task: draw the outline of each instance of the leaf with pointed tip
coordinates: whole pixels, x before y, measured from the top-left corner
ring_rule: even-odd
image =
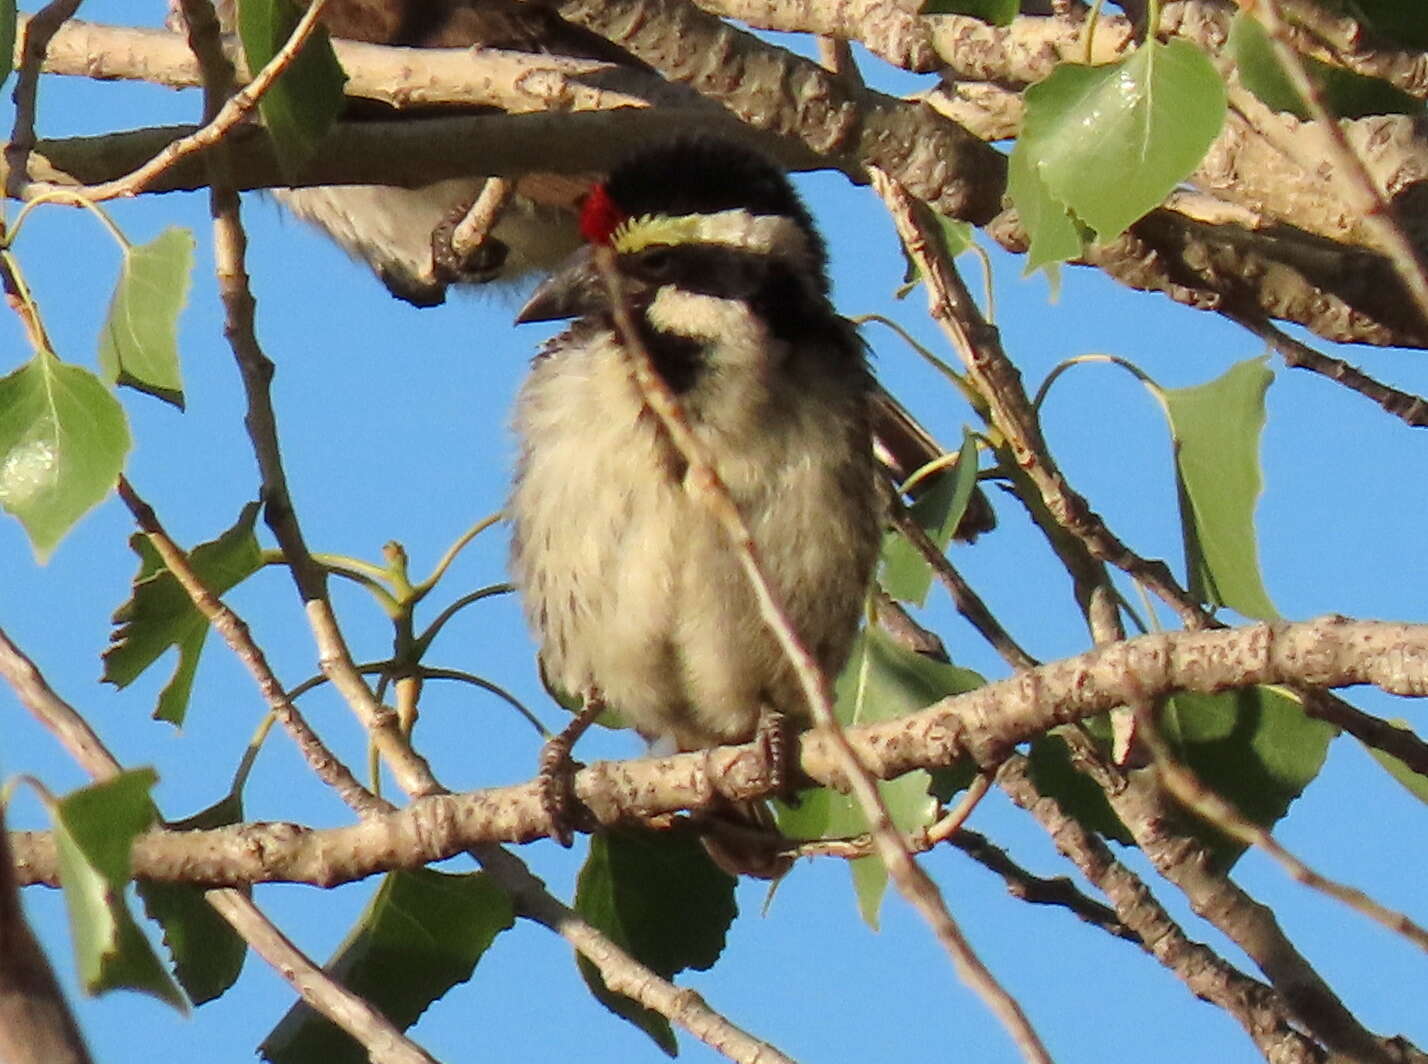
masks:
[[[1111,240],[1158,204],[1195,169],[1221,130],[1227,110],[1225,87],[1207,56],[1188,41],[1176,39],[1164,44],[1152,39],[1118,62],[1096,66],[1062,63],[1047,78],[1026,90],[1023,130],[1017,146],[1046,187],[1050,198],[1069,209],[1104,241]]]
[[[124,903],[124,890],[130,878],[130,853],[134,837],[152,825],[156,815],[149,793],[157,777],[152,769],[139,769],[74,792],[53,804],[52,815],[60,874],[70,918],[78,972],[86,993],[95,994],[122,987],[149,993],[186,1013],[188,1005],[181,991],[168,974]]]
[[[289,178],[296,178],[345,104],[343,89],[346,77],[332,48],[326,29],[319,25],[294,60],[259,101],[261,115],[272,140],[281,171]],[[291,0],[245,0],[239,6],[239,32],[249,70],[255,74],[281,50],[299,20],[301,12]]]
[[[139,880],[136,885],[148,915],[161,925],[176,976],[193,1004],[200,1005],[217,998],[236,982],[246,958],[247,944],[205,900],[203,889],[185,884]],[[191,817],[165,825],[171,832],[216,828],[238,823],[244,818],[240,795],[231,794]]]
[[[910,507],[910,515],[926,532],[939,549],[946,549],[965,512],[977,483],[977,444],[970,431],[964,428],[964,439],[956,462],[951,471],[943,470],[929,490]],[[931,566],[905,536],[893,531],[884,538],[881,584],[890,596],[923,606],[933,577]]]
[[[1081,229],[1067,206],[1053,197],[1039,173],[1034,157],[1019,139],[1009,158],[1007,191],[1030,241],[1024,272],[1029,274],[1040,268],[1049,267],[1080,255],[1083,245]]]
[[[325,969],[346,988],[369,1002],[402,1031],[411,1026],[430,1005],[466,979],[498,935],[512,926],[515,916],[508,895],[484,873],[450,874],[425,869],[389,872],[360,919]],[[367,1064],[367,1050],[304,1002],[296,1003],[258,1047],[260,1055],[274,1064]]]
[[[130,543],[140,558],[140,567],[133,583],[133,595],[114,613],[110,647],[103,653],[103,680],[123,689],[173,646],[180,650],[173,676],[160,697],[154,718],[182,724],[195,671],[208,631],[208,623],[144,537],[136,534]],[[261,567],[261,553],[253,528],[260,504],[246,504],[235,524],[215,540],[199,545],[190,553],[190,565],[214,595],[222,595]]]
[[[22,367],[0,380],[0,505],[22,522],[38,559],[43,563],[61,539],[87,511],[104,499],[116,483],[131,445],[127,420],[120,404],[92,372],[63,362],[47,351],[41,351]]]
[[[113,294],[100,339],[99,359],[102,370],[111,381],[150,394],[182,409],[184,404],[177,346],[177,321],[188,295],[195,239],[189,230],[170,226],[148,244],[126,247],[120,277]]]
[[[590,851],[579,875],[574,906],[591,924],[661,977],[669,980],[685,969],[705,970],[713,965],[724,948],[727,931],[738,911],[734,899],[735,879],[715,866],[692,833],[612,830],[591,837]],[[646,1033],[670,1057],[677,1055],[677,1042],[668,1020],[624,995],[608,989],[597,969],[582,956],[576,957],[579,969],[593,995],[606,1007]]]
[[[1172,432],[1190,592],[1206,604],[1228,606],[1249,617],[1268,621],[1278,616],[1262,583],[1253,515],[1260,494],[1259,443],[1265,420],[1265,396],[1273,374],[1262,357],[1241,362],[1213,381],[1195,387],[1161,390]]]
[[[986,681],[976,673],[928,658],[903,647],[877,628],[861,632],[835,687],[836,711],[841,722],[849,726],[892,719],[920,710],[944,697],[982,687]],[[824,788],[802,792],[797,808],[780,804],[777,811],[780,830],[792,838],[838,838],[868,832],[868,822],[855,798]],[[930,793],[934,777],[921,770],[877,784],[897,828],[905,832],[929,825],[937,810],[937,802]],[[851,861],[855,892],[863,919],[875,929],[886,884],[886,872],[879,857],[863,857]]]

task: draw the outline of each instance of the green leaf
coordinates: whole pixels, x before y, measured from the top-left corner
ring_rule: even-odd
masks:
[[[1114,238],[1155,206],[1194,170],[1221,129],[1227,109],[1224,86],[1209,59],[1191,43],[1177,39],[1164,44],[1152,40],[1116,63],[1096,66],[1062,63],[1047,79],[1025,90],[1026,112],[1018,148],[1047,187],[1051,198],[1073,211],[1103,242]]]
[[[965,512],[977,483],[977,444],[970,431],[964,429],[964,440],[949,476],[947,469],[938,475],[931,488],[910,507],[910,515],[942,551],[946,549]],[[885,590],[895,598],[924,606],[933,576],[931,567],[912,543],[900,533],[892,532],[883,541],[881,582]]]
[[[1307,716],[1297,700],[1278,688],[1252,687],[1214,695],[1180,693],[1168,699],[1161,716],[1161,727],[1179,757],[1203,784],[1229,801],[1244,818],[1268,830],[1273,827],[1322,768],[1335,728]],[[1246,848],[1208,824],[1197,820],[1197,834],[1213,848],[1218,866],[1227,870]]]
[[[294,61],[261,99],[259,104],[263,121],[271,136],[281,171],[290,178],[296,178],[345,104],[343,92],[346,77],[332,49],[326,30],[320,24]],[[293,0],[243,0],[239,5],[239,31],[249,69],[255,75],[284,46],[301,15]]]
[[[1126,845],[1134,845],[1134,838],[1113,810],[1101,788],[1073,766],[1066,742],[1053,732],[1033,739],[1027,752],[1031,779],[1040,793],[1055,800],[1064,812],[1088,830]]]
[[[0,83],[6,81],[13,70],[13,62],[17,32],[17,13],[15,0],[0,0]]]
[[[1416,772],[1400,759],[1377,748],[1365,745],[1368,752],[1388,773],[1420,801],[1428,804],[1428,777]],[[1408,722],[1400,719],[1389,722],[1404,728],[1408,728]]]
[[[1009,162],[1007,191],[1030,241],[1025,272],[1029,273],[1078,256],[1082,250],[1082,231],[1066,205],[1054,198],[1041,177],[1033,155],[1025,146],[1024,135],[1013,148]]]
[[[411,1026],[429,1006],[457,984],[468,980],[479,960],[498,935],[512,926],[515,916],[508,895],[484,873],[447,874],[428,869],[394,871],[388,875],[354,928],[325,969],[348,989],[368,1001],[402,1031]],[[369,1057],[364,1047],[301,1001],[284,1016],[259,1047],[259,1054],[275,1064],[365,1064]]]
[[[998,26],[1006,26],[1011,24],[1019,10],[1020,0],[926,0],[919,13],[924,15],[951,14],[967,15]]]
[[[1308,107],[1282,67],[1266,31],[1253,15],[1241,10],[1232,21],[1228,42],[1243,84],[1270,109],[1290,113],[1303,120],[1311,118]],[[1343,118],[1356,118],[1377,114],[1422,114],[1424,104],[1383,80],[1362,75],[1306,56],[1302,58],[1306,70],[1316,83],[1323,101],[1331,112]]]
[[[195,239],[189,230],[170,226],[148,244],[126,247],[121,270],[100,339],[99,362],[109,380],[155,396],[182,409],[184,404],[177,346],[177,318],[188,297]]]
[[[1231,607],[1247,617],[1268,620],[1278,616],[1263,585],[1258,560],[1253,515],[1260,491],[1259,442],[1265,419],[1265,394],[1273,375],[1262,357],[1236,364],[1217,380],[1195,387],[1162,391],[1174,441],[1181,516],[1190,589],[1201,602]]]
[[[80,981],[87,993],[96,994],[121,987],[149,993],[186,1013],[188,1004],[124,904],[124,889],[130,877],[130,853],[134,837],[155,822],[155,811],[149,793],[157,777],[151,768],[127,772],[105,782],[83,788],[54,803],[52,814],[61,880],[68,909]]]
[[[595,927],[666,980],[687,969],[704,970],[712,966],[724,948],[727,931],[737,913],[734,878],[715,867],[693,833],[677,832],[654,833],[617,830],[594,835],[578,880],[574,908]],[[578,967],[593,995],[606,1007],[646,1033],[670,1057],[678,1054],[674,1034],[666,1018],[607,988],[598,971],[582,957],[577,957]]]
[[[877,628],[861,632],[848,661],[835,686],[837,716],[843,724],[850,726],[893,719],[920,710],[948,695],[965,693],[986,683],[974,672],[937,661],[904,648]],[[839,838],[868,832],[868,823],[854,797],[823,788],[802,792],[798,807],[778,806],[779,829],[793,838]],[[925,771],[914,771],[894,780],[877,783],[898,830],[911,831],[928,825],[936,815],[938,802],[929,794],[933,778]],[[876,928],[887,876],[879,857],[864,857],[851,861],[855,892],[864,921]]]
[[[177,979],[196,1006],[217,998],[236,982],[246,958],[247,944],[205,900],[203,888],[183,884],[140,880],[136,885],[148,915],[161,925]],[[238,823],[244,818],[240,795],[231,794],[192,817],[165,825],[172,831],[211,829]]]
[[[208,631],[208,623],[142,535],[132,537],[131,546],[140,558],[140,567],[133,583],[134,593],[114,614],[115,629],[111,634],[111,644],[103,655],[104,669],[102,679],[122,688],[131,683],[171,647],[179,647],[179,657],[172,678],[160,696],[154,717],[176,724],[183,723],[193,678]],[[199,545],[189,554],[191,564],[210,592],[220,596],[261,568],[261,552],[253,529],[259,503],[246,504],[235,524],[215,540]]]
[[[94,374],[80,367],[67,364],[43,350],[19,369],[0,380],[0,506],[18,518],[25,528],[38,559],[43,562],[75,523],[110,493],[121,471],[132,441],[122,407]]]

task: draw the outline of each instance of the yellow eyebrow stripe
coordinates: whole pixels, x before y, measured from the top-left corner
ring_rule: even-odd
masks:
[[[619,225],[611,235],[610,243],[618,253],[633,253],[656,245],[671,246],[698,243],[712,243],[759,253],[801,258],[809,254],[807,237],[795,221],[782,215],[755,215],[737,208],[720,212],[677,216],[647,215],[629,219]]]

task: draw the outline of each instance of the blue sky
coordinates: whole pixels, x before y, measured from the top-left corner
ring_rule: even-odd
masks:
[[[507,412],[529,355],[550,330],[511,326],[519,291],[491,292],[420,312],[390,299],[362,267],[259,196],[244,200],[261,342],[279,366],[274,392],[294,498],[313,548],[375,559],[389,538],[404,543],[419,574],[474,520],[502,505],[513,450]],[[860,923],[841,863],[800,864],[762,917],[763,886],[745,882],[728,950],[715,970],[686,980],[737,1022],[801,1060],[901,1059],[925,1053],[986,1062],[1019,1059],[993,1018],[962,986],[920,922],[894,897],[876,934]],[[1270,391],[1259,524],[1265,583],[1282,614],[1299,620],[1325,612],[1414,620],[1423,618],[1421,436],[1325,380],[1279,368]],[[134,570],[127,513],[112,499],[89,516],[40,568],[16,523],[0,520],[0,623],[89,718],[126,765],[156,765],[160,808],[175,819],[213,802],[265,709],[250,680],[221,645],[210,645],[183,731],[149,720],[163,667],[122,693],[96,683],[109,620]],[[926,860],[977,950],[1023,1004],[1057,1060],[1090,1063],[1120,1057],[1192,1062],[1259,1059],[1239,1030],[1137,950],[1056,911],[1015,902],[992,875],[949,849]],[[225,528],[257,488],[236,371],[219,329],[205,195],[169,194],[110,208],[131,240],[149,240],[169,223],[192,227],[199,241],[193,298],[181,322],[187,413],[126,394],[136,444],[128,475],[180,541],[193,545]],[[1130,358],[1167,386],[1201,383],[1261,351],[1257,340],[1218,319],[1118,288],[1087,270],[1066,270],[1059,297],[998,252],[993,255],[999,326],[1031,389],[1063,358],[1098,351]],[[421,1020],[414,1033],[439,1059],[658,1059],[652,1045],[588,997],[561,940],[525,924],[501,938],[475,975]],[[1062,376],[1044,407],[1045,430],[1072,483],[1136,550],[1181,566],[1169,445],[1158,407],[1125,372],[1095,364]],[[1420,806],[1345,738],[1278,834],[1312,864],[1423,920]],[[58,965],[96,1058],[110,1064],[161,1060],[243,1061],[291,1001],[285,985],[255,958],[234,991],[186,1019],[137,994],[82,1000],[74,984],[59,893],[34,888],[25,904]],[[1369,1027],[1428,1043],[1422,953],[1249,855],[1235,878],[1278,911],[1292,937]],[[1065,577],[1013,501],[997,493],[1001,529],[954,556],[967,578],[1028,650],[1045,660],[1082,651],[1087,640]],[[37,211],[15,248],[61,355],[89,366],[118,259],[107,233],[80,211]],[[830,174],[799,179],[830,244],[837,300],[844,313],[884,312],[945,355],[920,293],[894,302],[903,262],[873,194]],[[469,788],[528,779],[537,757],[535,734],[499,702],[469,688],[429,685],[417,738],[448,787]],[[437,660],[507,685],[551,723],[560,717],[541,694],[515,602],[501,598],[467,610],[437,642]],[[42,134],[86,133],[193,118],[196,94],[53,79],[42,86]],[[291,582],[276,569],[256,576],[230,596],[289,685],[314,672],[314,653]],[[282,734],[271,736],[246,794],[251,817],[345,824],[347,811],[312,778]],[[315,958],[327,956],[374,886],[360,883],[330,893],[302,887],[260,887],[256,900]],[[947,441],[972,414],[900,340],[870,326],[880,377]],[[59,793],[86,780],[8,692],[0,690],[0,772],[31,774]],[[1040,875],[1068,872],[1034,823],[993,795],[971,822]],[[1000,677],[1006,670],[934,590],[925,615],[960,664]],[[338,582],[334,593],[358,658],[380,658],[389,645],[381,614],[360,592]],[[302,703],[311,721],[352,765],[363,762],[363,739],[337,699],[318,691]],[[503,578],[504,540],[496,530],[468,549],[448,579],[449,597]],[[1403,388],[1428,392],[1422,353],[1352,349],[1345,357]],[[543,842],[521,851],[557,893],[569,896],[580,857]],[[81,10],[92,21],[156,23],[162,4],[95,0]],[[582,758],[638,756],[634,736],[602,734],[581,745]],[[1159,882],[1156,893],[1201,938],[1248,966]],[[1355,691],[1366,710],[1423,724],[1419,706]],[[3,373],[27,357],[14,320],[1,318]],[[11,808],[12,827],[42,826],[40,805],[21,787]],[[717,1059],[700,1044],[681,1038],[684,1060]]]

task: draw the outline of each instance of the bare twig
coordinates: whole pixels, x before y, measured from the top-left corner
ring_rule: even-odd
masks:
[[[893,525],[917,550],[949,593],[957,610],[1014,669],[1034,668],[1039,662],[1024,650],[994,616],[981,598],[962,577],[958,570],[910,515],[901,501],[889,494],[888,509]]]
[[[976,776],[956,807],[925,831],[928,845],[935,845],[951,838],[960,832],[971,814],[989,791],[993,775],[989,772],[982,772]]]
[[[519,914],[556,932],[597,967],[607,987],[662,1015],[710,1047],[739,1064],[793,1064],[792,1059],[772,1045],[744,1031],[726,1017],[709,1007],[701,995],[692,989],[677,986],[658,976],[588,923],[584,918],[554,897],[516,856],[498,847],[484,847],[477,854],[482,863],[511,896]]]
[[[1295,881],[1336,899],[1392,931],[1402,935],[1423,949],[1428,950],[1428,931],[1405,915],[1380,904],[1363,892],[1322,875],[1289,851],[1267,830],[1244,817],[1233,804],[1205,786],[1191,770],[1178,759],[1160,732],[1152,710],[1138,713],[1139,733],[1155,756],[1155,766],[1167,789],[1181,802],[1213,826],[1248,846],[1257,846],[1279,863]]]
[[[188,555],[166,533],[151,506],[140,497],[123,475],[118,481],[118,493],[157,553],[193,603],[248,669],[273,715],[293,739],[312,771],[361,817],[389,811],[391,806],[365,788],[308,724],[272,670],[262,649],[254,642],[248,624],[206,587],[191,565]]]
[[[1389,1043],[1364,1027],[1287,935],[1272,910],[1262,904],[1217,868],[1209,849],[1176,828],[1179,807],[1154,776],[1140,773],[1125,775],[1107,769],[1092,742],[1070,728],[1062,733],[1077,767],[1095,778],[1112,773],[1114,781],[1099,781],[1111,807],[1133,835],[1136,845],[1162,876],[1183,892],[1192,909],[1247,953],[1286,1003],[1298,1023],[1316,1040],[1335,1052],[1358,1061],[1387,1064],[1397,1056]],[[1126,705],[1136,706],[1154,701],[1149,691],[1140,690],[1132,675]]]
[[[13,95],[16,111],[9,144],[5,147],[6,179],[6,196],[18,199],[24,192],[29,156],[35,145],[36,102],[40,72],[49,41],[78,8],[81,0],[52,0],[41,11],[29,19],[23,30],[17,29],[17,53],[20,58]]]
[[[1015,999],[1009,995],[971,949],[935,884],[912,856],[872,778],[849,742],[833,711],[828,681],[798,635],[764,572],[755,541],[721,477],[690,428],[679,401],[655,367],[641,341],[623,297],[611,249],[598,246],[595,259],[611,294],[616,326],[636,384],[689,468],[684,481],[722,525],[755,593],[763,621],[774,634],[799,681],[804,696],[835,757],[842,778],[850,788],[869,822],[875,847],[898,891],[927,921],[963,979],[996,1015],[1028,1061],[1050,1063],[1049,1055]]]
[[[1017,754],[1006,761],[998,772],[998,784],[1011,800],[1034,816],[1060,850],[1113,904],[1115,925],[1180,979],[1191,992],[1224,1009],[1239,1022],[1267,1059],[1285,1064],[1322,1064],[1328,1055],[1297,1030],[1286,1002],[1276,991],[1233,967],[1203,944],[1192,941],[1156,899],[1147,884],[1115,857],[1109,846],[1035,788],[1026,759]]]
[[[1366,713],[1332,694],[1318,689],[1295,686],[1294,691],[1301,698],[1305,711],[1308,715],[1327,722],[1352,735],[1366,746],[1391,754],[1420,775],[1428,776],[1428,744],[1413,731]]]
[[[996,328],[985,321],[941,244],[926,208],[889,175],[875,168],[871,170],[874,186],[889,210],[909,255],[917,262],[927,289],[931,315],[942,327],[965,362],[971,380],[988,402],[991,419],[1009,444],[1016,467],[1031,478],[1050,514],[1064,529],[1082,541],[1095,559],[1117,566],[1150,588],[1174,609],[1188,628],[1203,627],[1209,619],[1201,607],[1178,584],[1163,561],[1141,558],[1115,536],[1081,496],[1071,489],[1049,452],[1017,370],[1002,349]]]
[[[413,749],[399,726],[395,712],[379,704],[355,665],[327,598],[326,573],[309,552],[291,500],[280,451],[270,386],[275,367],[262,350],[256,335],[256,305],[246,273],[246,236],[241,222],[239,197],[227,178],[227,141],[219,140],[204,157],[209,171],[216,271],[226,318],[225,332],[243,380],[247,404],[246,423],[260,470],[266,519],[278,542],[304,602],[318,648],[321,667],[367,729],[370,739],[410,793],[428,793],[439,790],[425,761]],[[184,0],[183,11],[190,30],[190,43],[204,73],[206,120],[219,113],[232,93],[234,70],[222,49],[216,20],[207,0]]]
[[[1011,860],[1007,853],[980,833],[963,828],[950,837],[948,843],[1004,879],[1009,894],[1030,904],[1063,907],[1086,923],[1119,938],[1139,944],[1141,937],[1121,921],[1115,910],[1086,896],[1067,876],[1045,878],[1033,874]]]
[[[1261,317],[1253,317],[1226,311],[1228,316],[1256,334],[1274,349],[1291,368],[1302,368],[1326,377],[1373,401],[1387,412],[1413,427],[1428,427],[1428,401],[1417,395],[1385,385],[1344,360],[1328,356],[1286,334]]]

